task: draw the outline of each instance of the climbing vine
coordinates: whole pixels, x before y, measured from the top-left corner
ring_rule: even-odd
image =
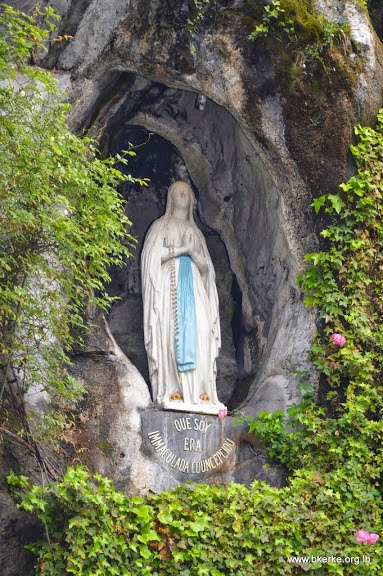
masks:
[[[41,439],[57,442],[68,421],[69,403],[74,401],[81,389],[68,372],[69,360],[68,353],[84,329],[83,314],[86,305],[106,307],[110,301],[105,286],[109,280],[108,269],[112,264],[121,265],[130,254],[132,238],[127,232],[130,223],[124,212],[124,201],[115,189],[119,182],[134,179],[119,172],[114,166],[116,161],[127,163],[127,155],[102,160],[98,157],[97,142],[89,138],[80,138],[70,132],[66,124],[70,108],[65,102],[51,73],[30,63],[37,60],[54,25],[55,14],[50,7],[29,17],[6,5],[0,15],[1,36],[0,41],[0,277],[0,436],[20,443],[29,449],[45,472],[49,469],[38,446]],[[50,400],[52,409],[32,423],[33,415],[25,412],[23,397],[32,386],[42,401]],[[37,18],[46,23],[44,28],[37,26]]]
[[[327,405],[319,408],[309,396],[300,406],[290,408],[290,424],[295,424],[295,431],[287,432],[283,424],[284,416],[280,413],[262,415],[259,421],[251,424],[251,428],[271,443],[272,453],[292,469],[304,466],[313,469],[320,465],[328,471],[344,466],[348,474],[379,488],[383,477],[383,457],[382,448],[383,426],[383,386],[382,382],[383,360],[382,350],[383,336],[383,258],[381,249],[383,241],[383,186],[381,178],[383,163],[383,111],[379,112],[376,129],[358,126],[354,129],[359,142],[351,147],[359,172],[341,187],[340,193],[320,196],[312,202],[316,213],[324,209],[333,222],[321,233],[326,243],[326,250],[306,255],[305,260],[311,266],[297,278],[306,296],[306,305],[318,307],[323,329],[317,335],[311,349],[312,361],[322,376],[322,387],[327,387]]]

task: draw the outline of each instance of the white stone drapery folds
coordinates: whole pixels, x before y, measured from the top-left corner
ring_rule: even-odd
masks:
[[[171,203],[168,198],[166,213],[152,224],[145,241],[141,259],[142,288],[144,309],[144,327],[145,345],[148,357],[149,371],[154,401],[158,403],[169,402],[173,393],[180,393],[185,403],[201,404],[201,396],[207,395],[211,404],[220,405],[216,391],[216,361],[221,343],[218,302],[214,268],[203,235],[194,222],[193,215],[193,206],[191,202],[187,220],[183,221],[171,216]],[[172,306],[171,272],[172,260],[161,263],[162,247],[170,245],[181,246],[185,228],[192,231],[193,243],[198,255],[206,260],[207,270],[203,278],[196,264],[191,261],[197,324],[197,366],[195,370],[188,370],[182,373],[180,382],[175,360],[174,331],[174,322]],[[176,281],[178,277],[179,259],[174,258]]]

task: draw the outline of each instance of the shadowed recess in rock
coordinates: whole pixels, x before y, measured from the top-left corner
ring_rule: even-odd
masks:
[[[216,271],[223,339],[218,364],[217,390],[220,400],[235,409],[253,394],[254,382],[265,372],[279,373],[281,364],[297,344],[289,334],[296,333],[301,314],[291,314],[292,308],[301,306],[294,292],[296,262],[292,257],[282,227],[283,210],[272,175],[233,116],[207,98],[201,110],[199,93],[171,88],[136,76],[123,74],[108,85],[108,90],[93,114],[93,131],[104,125],[102,153],[117,154],[133,145],[137,155],[129,159],[129,165],[120,167],[136,176],[150,178],[149,186],[145,188],[127,182],[122,185],[121,192],[127,200],[127,211],[133,225],[130,231],[137,239],[135,258],[127,262],[126,268],[112,271],[111,292],[121,298],[111,309],[109,320],[112,332],[124,352],[148,382],[147,360],[143,341],[140,260],[142,245],[149,226],[164,213],[167,188],[172,181],[185,180],[190,183],[198,202],[195,218],[206,239]],[[280,381],[280,394],[297,395],[283,375]],[[286,349],[280,340],[282,331],[287,339]]]

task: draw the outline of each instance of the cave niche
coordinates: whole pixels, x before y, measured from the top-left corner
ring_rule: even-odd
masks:
[[[112,306],[108,320],[112,333],[120,347],[149,383],[149,378],[146,354],[144,344],[142,320],[143,315],[140,273],[140,261],[143,242],[147,231],[152,222],[164,213],[169,183],[180,179],[188,181],[192,187],[197,201],[199,197],[199,191],[193,183],[184,161],[176,149],[169,141],[139,125],[133,125],[126,121],[109,136],[108,153],[113,155],[122,152],[127,143],[134,144],[137,156],[130,158],[128,167],[121,165],[120,169],[137,177],[150,179],[149,186],[144,188],[128,182],[121,185],[120,190],[127,202],[126,212],[132,222],[130,232],[137,240],[137,246],[132,247],[133,258],[128,259],[126,267],[113,269],[110,293],[121,298]],[[218,233],[202,222],[198,208],[194,216],[197,224],[204,234],[215,267],[219,297],[222,344],[217,364],[217,388],[220,399],[225,403],[236,407],[238,402],[237,386],[243,386],[244,373],[243,348],[241,344],[243,337],[241,323],[241,294],[235,276],[231,270],[226,249]]]
[[[101,147],[104,154],[121,153],[132,144],[137,155],[129,159],[129,165],[120,167],[135,176],[151,179],[147,188],[129,182],[123,183],[120,190],[127,202],[127,213],[132,222],[130,232],[137,240],[134,255],[123,269],[112,270],[111,293],[120,298],[111,308],[108,320],[112,332],[122,350],[138,369],[148,384],[148,371],[143,339],[140,269],[140,255],[145,235],[152,222],[164,213],[168,186],[177,179],[189,180],[198,201],[196,220],[205,236],[216,271],[223,339],[218,364],[217,387],[219,398],[233,408],[244,405],[256,396],[258,404],[269,409],[282,408],[298,397],[295,372],[302,360],[301,348],[309,345],[302,341],[302,301],[295,286],[297,263],[285,234],[284,209],[274,175],[258,153],[257,149],[232,114],[207,98],[201,107],[200,94],[184,89],[171,87],[128,73],[113,76],[89,122],[94,133],[103,128]]]

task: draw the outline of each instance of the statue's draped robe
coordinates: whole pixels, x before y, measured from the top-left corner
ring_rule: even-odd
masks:
[[[173,393],[180,392],[185,403],[201,404],[200,395],[207,394],[212,404],[219,404],[216,391],[216,360],[220,346],[220,331],[218,301],[214,269],[203,235],[191,219],[184,221],[165,215],[153,223],[146,237],[141,260],[142,285],[144,309],[144,326],[145,344],[148,357],[149,371],[154,401],[159,403],[170,401]],[[171,259],[161,264],[161,249],[167,245],[181,246],[186,227],[192,230],[194,247],[200,255],[206,259],[207,271],[203,279],[199,270],[195,263],[191,261],[197,328],[197,369],[182,372],[180,386],[175,358],[174,333],[174,320],[172,307],[171,268]],[[177,285],[180,259],[174,258]]]

